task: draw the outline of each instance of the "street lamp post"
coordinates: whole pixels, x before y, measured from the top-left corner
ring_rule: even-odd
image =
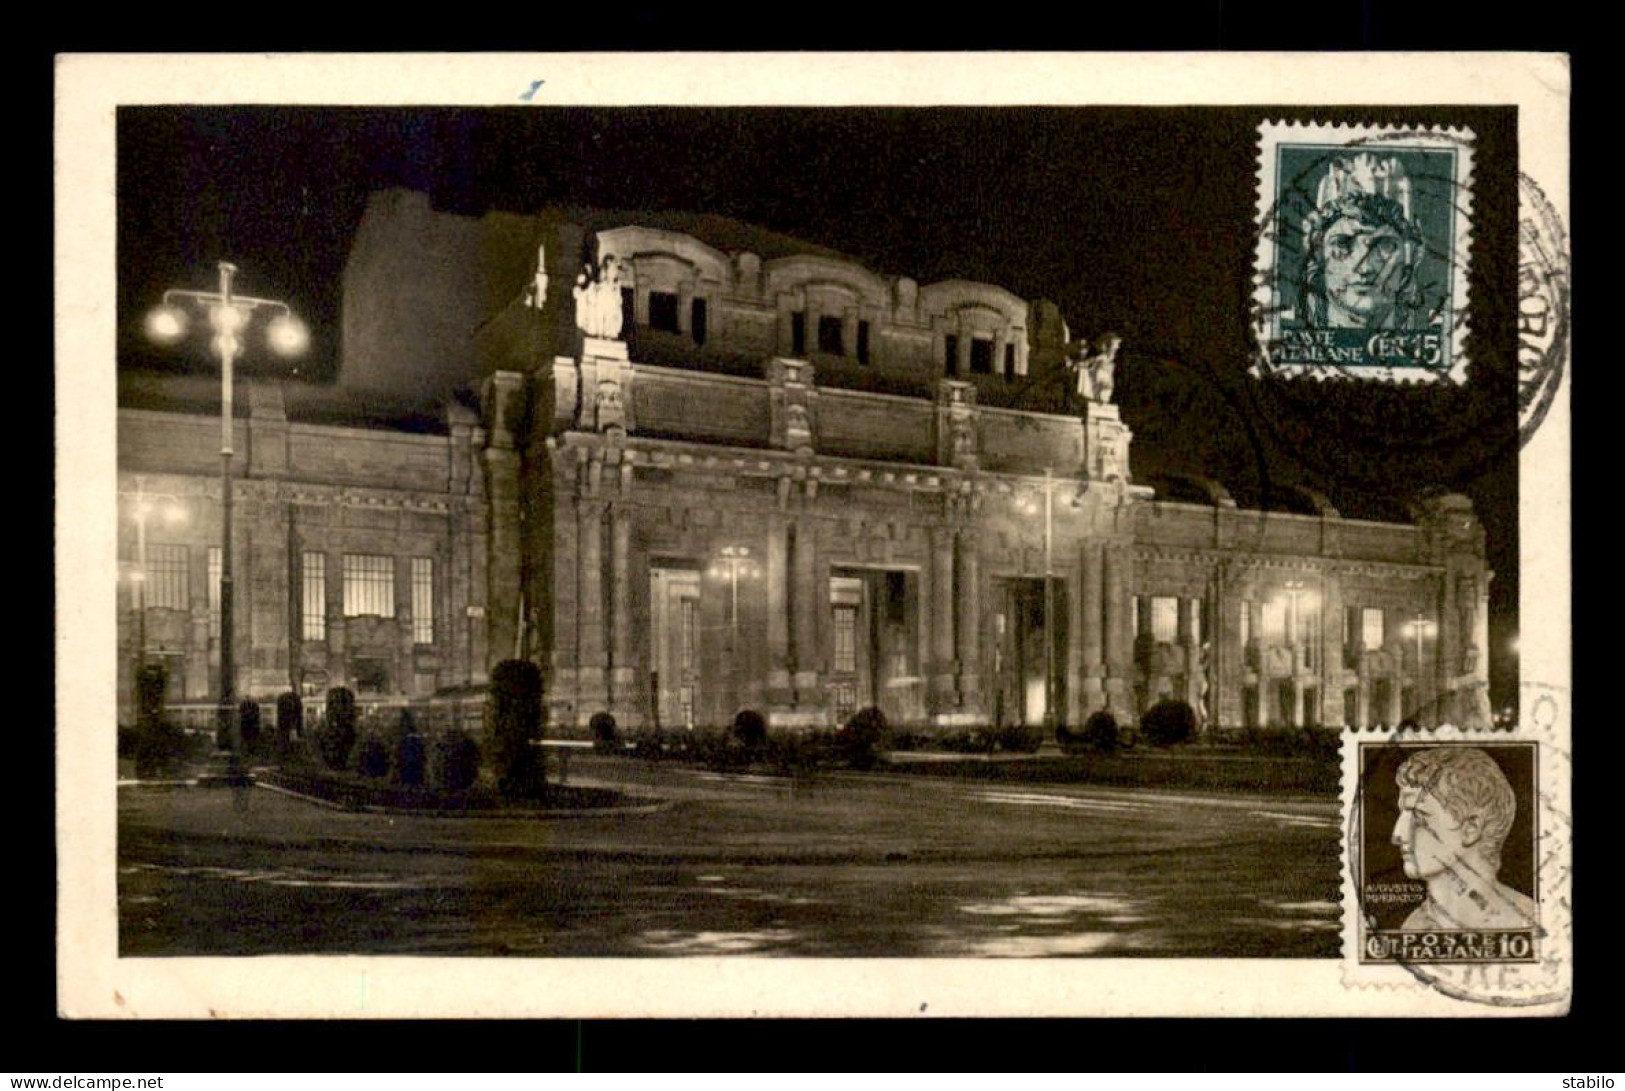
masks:
[[[284,302],[234,294],[232,289],[237,267],[229,262],[218,262],[219,288],[215,293],[171,288],[163,293],[162,304],[149,316],[148,330],[156,340],[173,343],[185,333],[188,322],[179,301],[207,308],[209,322],[214,334],[211,345],[222,361],[221,414],[222,445],[221,452],[222,528],[220,595],[220,685],[218,717],[228,739],[235,743],[235,662],[234,649],[233,490],[232,486],[234,362],[243,347],[238,335],[245,329],[253,313],[262,309],[277,312],[267,330],[269,345],[281,355],[292,356],[304,351],[309,333]]]

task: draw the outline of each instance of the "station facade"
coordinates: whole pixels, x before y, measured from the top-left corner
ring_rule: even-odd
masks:
[[[1218,482],[1191,478],[1176,500],[1133,478],[1130,427],[1100,385],[1069,415],[1022,408],[1017,392],[1078,360],[1057,309],[986,284],[882,276],[834,253],[721,220],[560,210],[533,216],[443,213],[420,194],[392,191],[373,198],[346,269],[343,368],[331,389],[253,382],[237,427],[238,692],[258,697],[348,684],[365,697],[417,696],[484,681],[495,662],[519,655],[542,666],[550,725],[575,728],[605,710],[624,728],[725,725],[740,708],[760,709],[777,728],[827,728],[869,704],[907,725],[1079,724],[1099,708],[1130,724],[1160,698],[1187,700],[1209,726],[1373,725],[1487,718],[1487,572],[1482,528],[1463,496],[1419,499],[1409,524],[1345,519],[1327,499],[1305,492],[1301,514],[1244,510]],[[170,662],[172,698],[206,701],[218,688],[219,422],[170,398],[120,395],[121,560],[146,579],[120,582],[121,673],[144,653]],[[182,522],[127,515],[159,500],[190,511]],[[391,421],[380,405],[431,407]]]

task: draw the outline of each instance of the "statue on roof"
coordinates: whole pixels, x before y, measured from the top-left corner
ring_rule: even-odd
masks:
[[[1097,350],[1091,354],[1088,340],[1080,338],[1067,343],[1066,366],[1077,374],[1077,394],[1085,401],[1106,405],[1112,401],[1117,353],[1121,345],[1121,339],[1115,332],[1107,332],[1099,338]]]
[[[596,272],[591,264],[584,264],[572,292],[575,302],[575,320],[578,328],[585,336],[609,340],[620,339],[623,323],[620,267],[616,257],[606,256]]]

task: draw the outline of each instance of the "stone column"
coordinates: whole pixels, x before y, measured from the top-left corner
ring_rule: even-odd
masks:
[[[961,704],[968,710],[979,710],[981,698],[980,606],[981,602],[978,547],[975,531],[961,530],[958,534],[958,563],[960,567],[958,621],[959,686]]]
[[[958,331],[956,377],[963,379],[970,375],[970,365],[972,330],[962,329]]]
[[[1081,566],[1081,621],[1080,632],[1082,685],[1084,691],[1081,712],[1084,718],[1094,711],[1105,707],[1104,625],[1103,553],[1100,545],[1086,542],[1082,549]]]
[[[948,527],[933,527],[931,531],[932,549],[931,582],[932,650],[931,685],[931,708],[935,713],[950,710],[957,704],[954,681],[954,598],[955,592],[954,569],[954,531]]]
[[[818,620],[819,596],[817,587],[816,540],[814,525],[810,518],[797,521],[791,559],[792,575],[791,609],[794,641],[792,656],[795,665],[793,679],[796,703],[801,706],[816,706],[822,703],[822,695],[819,691],[819,669],[821,658],[818,640],[819,627]]]
[[[631,546],[632,514],[625,506],[618,505],[611,510],[611,596],[612,600],[611,639],[611,694],[612,712],[621,726],[636,727],[640,706],[632,653],[633,639]]]
[[[581,722],[603,708],[608,696],[605,673],[604,623],[602,576],[602,523],[606,506],[600,501],[583,501],[578,506],[578,672],[577,721]]]
[[[789,705],[793,701],[790,659],[789,545],[785,517],[776,513],[768,517],[765,569],[768,633],[768,683],[770,704],[777,706]]]
[[[1404,678],[1403,670],[1395,672],[1391,682],[1387,714],[1388,723],[1392,726],[1397,727],[1404,717],[1403,706]],[[1397,653],[1393,658],[1394,662],[1402,664],[1402,660]]]
[[[678,328],[680,333],[692,335],[692,305],[694,297],[694,286],[692,281],[685,281],[679,286],[678,295]]]
[[[1195,612],[1198,600],[1182,595],[1177,598],[1177,636],[1183,655],[1185,667],[1182,691],[1178,696],[1195,710],[1198,704],[1198,676],[1201,670],[1199,650],[1195,629]]]
[[[1133,707],[1133,647],[1130,567],[1133,560],[1124,546],[1112,545],[1104,551],[1103,576],[1105,604],[1104,622],[1107,706],[1121,721],[1125,715],[1133,717],[1136,711]]]
[[[858,309],[855,307],[848,310],[843,317],[843,348],[846,356],[853,360],[857,360],[857,347],[859,315]]]

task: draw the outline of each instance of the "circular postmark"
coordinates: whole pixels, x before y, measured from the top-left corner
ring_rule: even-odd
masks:
[[[1572,843],[1572,822],[1563,802],[1570,769],[1568,753],[1547,730],[1473,732],[1407,727],[1374,742],[1353,741],[1356,773],[1345,833],[1355,932],[1351,955],[1362,967],[1395,965],[1438,993],[1463,1001],[1497,1007],[1532,1007],[1559,1003],[1567,995],[1566,968],[1572,950],[1567,895],[1568,846]],[[1542,704],[1560,711],[1564,694],[1555,687],[1525,682],[1522,697],[1524,723]],[[1481,812],[1463,818],[1466,798]]]
[[[1569,300],[1570,277],[1568,243],[1562,219],[1538,184],[1520,173],[1519,267],[1518,284],[1518,399],[1520,448],[1542,424],[1561,383],[1568,357],[1570,309]]]

